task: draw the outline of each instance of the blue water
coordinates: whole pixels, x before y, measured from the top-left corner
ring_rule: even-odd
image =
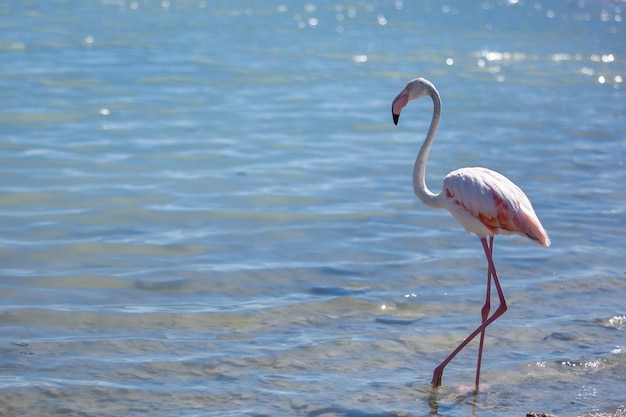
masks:
[[[624,416],[626,376],[626,168],[626,84],[625,3],[597,1],[387,1],[383,2],[179,1],[2,2],[0,8],[0,416],[227,416],[231,415],[312,416],[523,416],[532,411],[560,416]],[[412,77],[430,78],[443,96],[443,119],[428,162],[427,181],[437,193],[445,173],[462,166],[484,166],[504,173],[526,191],[554,244],[544,249],[520,237],[497,237],[494,257],[510,309],[487,330],[480,395],[469,394],[474,377],[476,345],[472,344],[445,369],[442,387],[433,395],[429,385],[434,367],[479,323],[487,271],[479,240],[465,233],[448,213],[423,206],[412,194],[412,165],[430,120],[432,104],[425,99],[408,105],[397,127],[392,124],[390,102]]]

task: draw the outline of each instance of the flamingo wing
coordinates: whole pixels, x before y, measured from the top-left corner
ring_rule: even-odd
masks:
[[[494,171],[483,168],[463,168],[452,172],[444,178],[442,193],[446,207],[467,231],[482,236],[487,236],[499,234],[519,234],[527,237],[544,246],[550,246],[550,241],[534,211],[531,202],[521,189],[504,176]]]

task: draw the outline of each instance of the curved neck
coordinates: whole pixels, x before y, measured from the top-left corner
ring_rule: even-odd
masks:
[[[433,114],[429,129],[423,144],[416,158],[413,171],[413,185],[415,195],[426,205],[434,207],[440,207],[440,203],[438,199],[438,195],[431,192],[426,186],[425,177],[426,162],[428,157],[429,151],[437,131],[439,123],[441,111],[441,100],[438,92],[434,86],[429,87],[429,94],[433,101]]]

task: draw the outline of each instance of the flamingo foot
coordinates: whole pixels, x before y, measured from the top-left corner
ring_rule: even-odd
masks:
[[[438,388],[442,386],[442,377],[444,368],[439,366],[439,367],[435,368],[434,372],[433,373],[433,378],[431,382],[432,388]]]

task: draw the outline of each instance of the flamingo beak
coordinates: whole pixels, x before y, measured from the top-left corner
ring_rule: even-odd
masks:
[[[392,103],[392,113],[394,124],[397,125],[402,109],[407,105],[409,96],[409,91],[408,86],[398,94],[395,98]]]

